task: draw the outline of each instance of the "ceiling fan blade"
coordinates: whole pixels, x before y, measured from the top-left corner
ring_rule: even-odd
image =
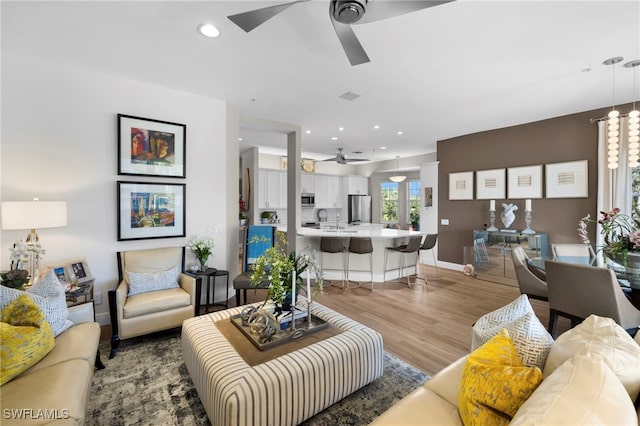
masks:
[[[359,159],[361,158],[356,159],[346,158],[345,161],[348,162],[356,162],[367,161],[371,161],[368,159]]]
[[[406,14],[416,11],[446,3],[448,3],[455,0],[396,0],[392,1],[388,0],[370,0],[366,6],[366,11],[364,15],[359,21],[353,24],[360,24],[377,21]]]
[[[291,2],[259,9],[234,15],[228,16],[228,18],[246,32],[249,32],[273,17],[295,4],[308,1],[310,0],[298,0]]]
[[[344,51],[352,66],[358,65],[364,63],[370,62],[370,60],[352,29],[350,25],[337,22],[333,17],[330,9],[330,17],[339,40],[342,45]],[[331,7],[333,7],[332,3]]]

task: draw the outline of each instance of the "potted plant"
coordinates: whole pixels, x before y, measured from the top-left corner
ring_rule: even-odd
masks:
[[[239,216],[240,226],[244,226],[246,223],[246,213],[248,209],[247,203],[243,200],[242,196],[239,196]]]
[[[287,254],[285,250],[287,243],[285,233],[277,233],[279,241],[273,246],[267,249],[255,262],[251,267],[252,272],[250,278],[251,285],[257,289],[265,281],[270,282],[263,306],[270,300],[274,301],[278,314],[282,309],[287,310],[286,301],[291,298],[293,274],[295,270],[296,280],[295,284],[296,294],[303,284],[302,273],[308,271],[316,276],[316,291],[322,293],[322,271],[312,250],[303,250],[298,256],[294,252]],[[259,236],[248,243],[261,241]]]
[[[188,247],[194,254],[198,261],[200,265],[200,271],[202,272],[206,270],[207,266],[206,264],[208,259],[212,254],[212,250],[214,245],[214,241],[212,237],[208,238],[204,238],[197,236],[191,242]]]

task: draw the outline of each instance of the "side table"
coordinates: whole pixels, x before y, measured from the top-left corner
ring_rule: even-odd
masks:
[[[66,301],[69,313],[69,319],[76,324],[87,322],[96,321],[93,293],[93,279],[90,282],[84,283],[73,290],[66,293]],[[100,370],[105,368],[104,364],[102,363],[99,350],[98,350],[96,355],[95,364],[95,368]]]
[[[204,271],[186,271],[185,273],[194,277],[203,277],[203,284],[206,284],[205,288],[206,294],[206,305],[205,312],[209,314],[209,305],[219,306],[223,306],[228,309],[229,278],[229,271],[212,268],[208,268]],[[215,303],[215,300],[210,303],[210,284],[213,280],[213,289],[215,294],[216,277],[225,277],[226,281],[225,290],[226,288],[225,298],[225,303]]]

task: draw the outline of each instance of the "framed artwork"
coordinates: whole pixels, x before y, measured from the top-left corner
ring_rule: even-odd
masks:
[[[119,181],[117,194],[118,206],[117,222],[118,234],[118,241],[160,238],[185,237],[185,219],[186,215],[185,198],[186,185],[173,183],[157,183],[125,182]]]
[[[545,165],[546,177],[546,198],[584,198],[588,197],[588,160],[579,160],[581,161],[564,162]]]
[[[458,173],[449,173],[449,200],[473,200],[473,172],[458,172]]]
[[[506,182],[505,178],[506,176],[506,169],[495,169],[493,170],[488,170],[476,171],[476,199],[480,200],[487,199],[506,199]]]
[[[182,124],[118,114],[118,175],[158,176],[182,178],[186,178],[186,125]]]
[[[315,173],[315,161],[311,159],[303,159],[305,158],[301,159],[301,170],[302,172],[311,173]]]
[[[47,266],[49,269],[53,269],[56,276],[63,285],[68,284],[72,282],[72,278],[69,273],[67,269],[65,264],[52,264]]]
[[[78,258],[67,261],[66,265],[67,265],[66,269],[68,274],[72,280],[77,280],[78,284],[81,284],[85,282],[90,281],[94,279],[87,262],[85,258]]]
[[[537,199],[542,198],[542,165],[537,165],[535,166],[529,166],[508,168],[508,199]]]
[[[427,207],[432,207],[433,203],[433,188],[431,187],[425,187],[424,190],[424,202],[425,200],[424,206]]]

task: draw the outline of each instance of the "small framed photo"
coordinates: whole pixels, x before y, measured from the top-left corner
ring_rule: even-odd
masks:
[[[52,269],[54,272],[59,281],[64,285],[68,284],[72,282],[71,276],[69,274],[65,264],[50,264],[52,265],[48,265],[48,269]]]
[[[473,172],[467,172],[449,173],[449,200],[473,200]]]
[[[118,174],[123,175],[158,176],[182,178],[186,178],[186,125],[182,124],[118,114]]]
[[[506,198],[506,169],[500,169],[476,171],[476,197],[478,200],[491,199],[496,199],[500,200]]]
[[[70,259],[66,264],[66,268],[68,276],[70,276],[72,281],[74,280],[78,282],[78,284],[82,284],[86,282],[91,281],[94,279],[87,262],[85,258]]]
[[[186,215],[185,198],[186,184],[160,183],[126,182],[119,181],[117,190],[118,210],[117,217],[118,241],[160,238],[185,237],[185,219]]]
[[[545,165],[546,175],[546,198],[584,198],[588,197],[588,160],[577,161],[548,164]]]
[[[537,165],[533,166],[515,167],[508,169],[508,199],[538,199],[542,198],[542,165]]]

